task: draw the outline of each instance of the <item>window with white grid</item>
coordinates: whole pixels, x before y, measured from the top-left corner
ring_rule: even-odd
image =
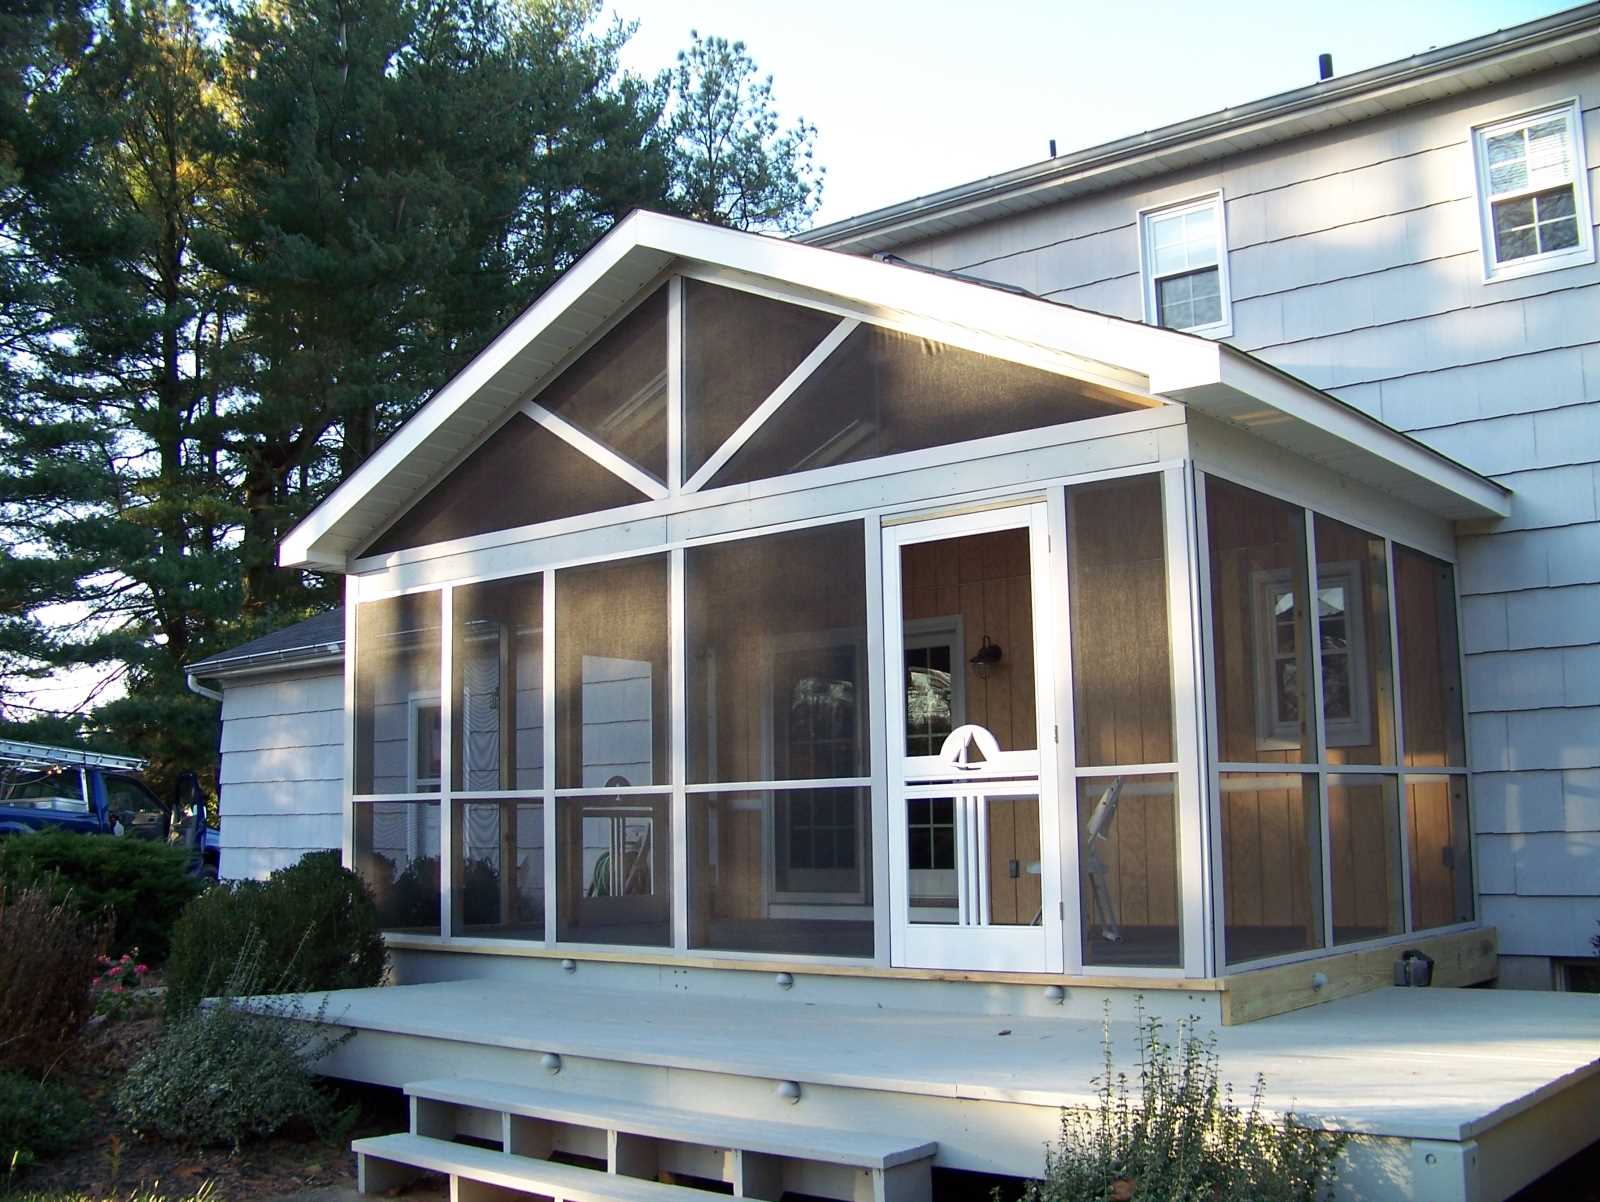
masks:
[[[1579,107],[1576,102],[1473,130],[1486,276],[1492,279],[1595,261]]]
[[[1141,236],[1146,320],[1162,327],[1224,337],[1231,333],[1226,242],[1221,194],[1141,213]]]

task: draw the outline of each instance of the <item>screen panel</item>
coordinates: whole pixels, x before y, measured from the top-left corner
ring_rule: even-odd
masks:
[[[868,774],[869,695],[866,645],[867,623],[864,529],[860,521],[689,548],[686,552],[686,710],[689,784],[859,777]]]
[[[1314,774],[1226,773],[1220,773],[1225,956],[1229,964],[1324,947],[1325,943],[1321,855],[1322,831],[1318,779]]]
[[[1072,633],[1072,669],[1077,752],[1079,765],[1122,765],[1164,763],[1174,761],[1173,708],[1161,478],[1154,474],[1068,487],[1068,579]]]
[[[684,478],[689,479],[836,326],[839,317],[737,290],[688,279],[684,280]]]
[[[1340,764],[1394,764],[1396,757],[1387,560],[1384,539],[1318,514],[1314,517],[1317,560],[1317,598],[1327,761]]]
[[[668,305],[667,288],[663,285],[616,325],[533,399],[537,402],[664,483],[667,477],[667,423]]]
[[[388,528],[362,555],[378,555],[647,501],[643,493],[521,412],[513,414],[502,426]]]
[[[1411,767],[1466,767],[1465,727],[1453,567],[1448,564],[1398,544],[1394,545],[1395,589],[1404,721],[1405,764]]]
[[[359,794],[438,794],[441,790],[442,754],[441,721],[441,600],[439,592],[430,591],[361,603],[357,609],[355,692],[354,793]]]
[[[1224,762],[1316,762],[1315,711],[1310,691],[1312,671],[1304,510],[1279,500],[1208,475],[1205,490],[1208,523],[1212,625],[1216,677],[1218,744]]]
[[[874,953],[870,790],[833,788],[691,794],[689,801],[689,945],[693,948],[788,954],[870,957]]]
[[[711,481],[716,486],[740,483],[996,435],[1137,410],[1144,406],[1100,386],[886,328],[864,325],[856,329]]]
[[[543,577],[537,574],[458,586],[453,592],[453,648],[452,789],[465,792],[541,789],[543,780]]]
[[[556,767],[558,788],[620,788],[670,783],[670,668],[668,634],[668,556],[663,554],[563,570],[556,573]]]

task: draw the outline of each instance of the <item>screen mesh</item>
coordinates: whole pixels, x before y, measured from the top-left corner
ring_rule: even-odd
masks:
[[[664,483],[667,475],[667,289],[663,285],[558,376],[535,400]]]
[[[441,594],[432,591],[361,603],[357,608],[355,703],[354,792],[360,794],[440,793],[442,765],[441,710]]]
[[[533,575],[459,586],[454,591],[452,788],[465,792],[541,788],[543,769],[543,615],[542,576]]]
[[[830,332],[840,320],[832,315],[725,287],[684,280],[684,478],[699,470],[720,446]]]
[[[1135,410],[1141,405],[1099,386],[904,333],[865,324],[853,332],[713,479],[713,485],[728,485],[964,441]]]
[[[668,647],[668,556],[664,554],[565,570],[556,573],[556,785],[561,788],[611,788],[670,783],[670,671]]]
[[[557,803],[558,940],[569,942],[662,946],[671,946],[672,850],[671,803],[666,795],[619,794],[560,798]]]
[[[514,413],[503,425],[385,531],[362,554],[377,555],[637,503],[647,499],[644,494],[522,413]]]
[[[786,954],[870,957],[874,950],[869,789],[792,789],[694,795],[689,798],[690,947]]]
[[[1466,766],[1463,706],[1453,568],[1448,564],[1397,544],[1394,548],[1395,585],[1404,721],[1405,763],[1412,767]]]
[[[1149,475],[1075,486],[1068,489],[1068,580],[1072,629],[1072,669],[1078,761],[1085,766],[1166,763],[1173,760],[1173,713],[1161,477]]]
[[[857,777],[868,774],[867,732],[870,709],[866,657],[867,618],[864,533],[860,521],[690,548],[686,552],[687,602],[686,716],[690,784]]]

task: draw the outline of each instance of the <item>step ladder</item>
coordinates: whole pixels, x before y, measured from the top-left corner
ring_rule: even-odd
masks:
[[[450,1078],[406,1084],[411,1119],[409,1132],[354,1140],[360,1193],[377,1195],[404,1185],[426,1171],[449,1176],[452,1202],[510,1202],[530,1195],[558,1202],[708,1202],[715,1190],[661,1182],[662,1175],[679,1175],[731,1184],[733,1196],[775,1202],[788,1190],[846,1202],[929,1202],[935,1142],[897,1136],[765,1121],[477,1079]],[[550,1159],[562,1153],[605,1163],[603,1171]]]

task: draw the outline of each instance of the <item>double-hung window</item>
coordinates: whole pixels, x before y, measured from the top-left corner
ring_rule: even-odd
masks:
[[[1223,198],[1221,193],[1163,208],[1144,211],[1140,216],[1145,312],[1147,321],[1166,328],[1223,337],[1232,333]]]
[[[1486,278],[1494,279],[1592,262],[1595,256],[1578,104],[1574,101],[1561,106],[1474,129],[1473,136]]]

